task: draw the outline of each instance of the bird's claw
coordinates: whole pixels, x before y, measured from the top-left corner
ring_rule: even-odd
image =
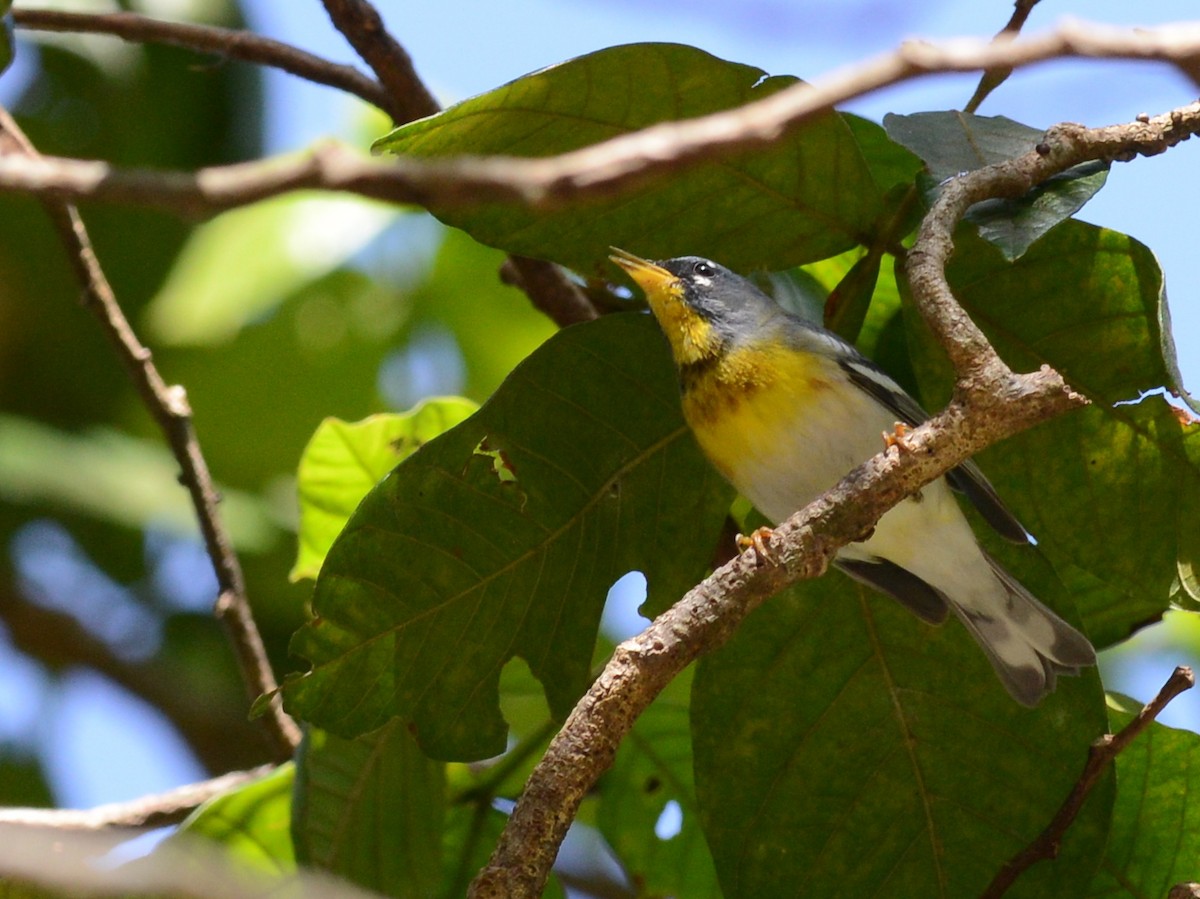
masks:
[[[749,536],[738,534],[736,540],[737,546],[742,553],[752,549],[761,564],[778,565],[778,560],[767,544],[774,535],[773,529],[763,526],[753,531]]]

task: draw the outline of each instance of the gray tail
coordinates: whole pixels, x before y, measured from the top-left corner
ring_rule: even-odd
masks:
[[[1096,653],[1087,638],[1039,601],[993,559],[985,553],[993,572],[1006,593],[1004,611],[996,615],[963,608],[951,601],[950,606],[984,651],[1007,690],[1018,702],[1031,707],[1037,705],[1044,696],[1055,689],[1057,676],[1061,674],[1076,675],[1082,668],[1096,664]]]

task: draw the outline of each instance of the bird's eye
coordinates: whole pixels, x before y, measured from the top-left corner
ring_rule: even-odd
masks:
[[[711,264],[705,261],[697,261],[693,267],[693,273],[703,277],[711,277],[715,274],[715,270]]]

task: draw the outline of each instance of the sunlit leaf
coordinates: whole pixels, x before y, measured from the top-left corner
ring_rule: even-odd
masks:
[[[726,897],[861,896],[977,896],[1003,863],[1042,830],[1080,773],[1090,744],[1107,726],[1096,672],[1060,680],[1058,690],[1033,711],[1011,701],[973,640],[956,620],[932,628],[895,603],[834,573],[781,594],[753,614],[726,647],[700,661],[692,696],[697,790],[705,829]],[[1071,896],[1096,868],[1105,840],[1113,787],[1105,781],[1069,832],[1055,863],[1039,865],[1023,876],[1012,896]]]
[[[223,845],[240,863],[269,874],[290,874],[297,870],[290,829],[294,767],[289,763],[258,779],[205,802],[180,827],[180,835],[200,836]]]
[[[158,340],[170,344],[208,344],[229,341],[245,323],[266,314],[300,287],[328,273],[364,247],[400,214],[396,207],[345,196],[289,194],[227,212],[197,228],[177,258],[170,274],[146,311],[151,331]]]
[[[326,419],[317,430],[301,458],[297,479],[300,505],[299,555],[291,573],[292,579],[315,578],[330,547],[363,497],[397,464],[430,440],[462,421],[478,408],[474,403],[457,397],[426,401],[407,413],[377,415],[356,423],[348,423],[335,418]]]
[[[694,583],[708,563],[730,495],[701,456],[680,415],[674,372],[661,334],[647,315],[616,315],[561,331],[521,365],[479,413],[417,451],[365,499],[325,559],[313,599],[314,620],[296,635],[292,650],[313,662],[312,671],[284,684],[287,707],[309,721],[348,736],[380,727],[394,715],[412,723],[421,746],[437,758],[483,758],[503,751],[505,727],[497,706],[498,674],[509,657],[522,656],[543,685],[554,715],[564,716],[587,684],[600,609],[611,583],[631,569],[646,573],[651,603],[661,608]]]
[[[612,274],[604,263],[609,245],[620,245],[654,259],[691,253],[711,256],[738,270],[780,269],[840,252],[867,238],[885,209],[885,197],[898,182],[909,183],[918,168],[915,159],[888,141],[877,125],[829,114],[791,131],[771,147],[717,162],[699,164],[630,195],[540,213],[502,204],[433,210],[444,221],[462,228],[480,241],[518,253],[551,259],[587,273]],[[405,125],[377,142],[376,148],[403,155],[503,154],[540,157],[576,149],[668,120],[688,119],[767,97],[796,80],[719,59],[694,48],[672,44],[635,44],[604,49],[542,70],[454,106],[435,116]]]
[[[1020,124],[1002,116],[988,117],[955,111],[885,116],[884,126],[891,137],[913,151],[924,160],[935,185],[962,173],[1008,160],[1032,151],[1045,138],[1045,132]],[[994,244],[1010,259],[1017,259],[1037,240],[1057,224],[1075,214],[1105,183],[1109,166],[1108,162],[1088,162],[1073,167],[1045,181],[1020,199],[990,199],[972,207],[966,218],[977,225],[980,235]]]

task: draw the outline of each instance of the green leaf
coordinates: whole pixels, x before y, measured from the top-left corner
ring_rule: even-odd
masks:
[[[880,159],[871,165],[847,116],[831,114],[789,132],[770,147],[717,162],[705,162],[630,195],[539,212],[504,204],[432,210],[444,221],[461,228],[482,242],[517,253],[551,259],[586,273],[610,274],[605,260],[610,245],[624,246],[653,259],[694,252],[711,256],[738,270],[777,270],[842,252],[869,235],[895,179],[902,177],[899,151],[875,133],[869,138]],[[544,69],[396,130],[376,143],[376,149],[419,157],[488,154],[541,157],[577,149],[664,121],[687,119],[765,98],[796,81],[789,77],[769,77],[760,69],[721,60],[695,48],[671,44],[635,44],[609,48]]]
[[[960,228],[948,274],[959,301],[1016,371],[1028,371],[1049,363],[1093,404],[1026,431],[981,454],[980,461],[999,492],[1033,534],[1061,580],[1073,591],[1090,637],[1099,648],[1111,644],[1166,610],[1180,566],[1197,557],[1196,527],[1185,511],[1200,507],[1200,428],[1185,426],[1160,396],[1139,397],[1155,388],[1172,387],[1172,371],[1163,358],[1163,281],[1156,261],[1145,247],[1125,235],[1072,221],[1055,230],[1016,262],[1005,259],[987,244]],[[915,314],[905,315],[923,393],[934,410],[945,403],[952,379],[942,355]],[[1037,594],[1055,586],[1038,576],[1025,584]],[[1064,297],[1082,297],[1085,302],[1064,302]]]
[[[1200,856],[1200,805],[1189,788],[1200,765],[1200,737],[1196,733],[1153,723],[1116,758],[1117,796],[1109,842],[1100,868],[1086,896],[1092,897],[1163,897],[1176,884],[1197,879],[1196,861]],[[1142,706],[1127,697],[1110,696],[1111,730],[1115,732],[1129,723]]]
[[[700,661],[692,696],[697,791],[705,830],[726,897],[861,896],[977,896],[999,867],[1047,824],[1083,767],[1089,744],[1107,727],[1096,672],[1061,680],[1057,692],[1032,711],[1011,701],[976,645],[957,621],[930,628],[897,604],[834,573],[779,595],[752,615],[726,647]],[[1112,794],[1111,780],[1102,783],[1068,834],[1057,861],[1035,867],[1022,878],[1013,896],[1072,896],[1092,876],[1104,845]]]
[[[163,286],[146,309],[150,328],[157,340],[172,345],[200,345],[230,341],[247,322],[264,316],[303,286],[331,272],[364,247],[401,214],[395,207],[354,197],[292,193],[222,214],[197,228],[177,258]]]
[[[207,801],[188,817],[178,830],[181,837],[200,836],[220,844],[239,862],[254,870],[273,875],[290,875],[297,869],[290,830],[294,768],[289,762],[260,778]]]
[[[442,831],[445,812],[443,765],[425,758],[401,723],[394,721],[382,729],[351,741],[310,729],[301,748],[296,788],[296,807],[293,828],[299,861],[328,870],[376,892],[395,897],[425,897],[434,895],[442,876]]]
[[[598,827],[616,854],[622,868],[647,896],[720,897],[715,870],[701,827],[693,780],[692,744],[689,729],[689,696],[691,681],[691,668],[674,680],[636,722],[630,735],[622,742],[613,765],[599,784]],[[678,825],[677,832],[663,831],[667,825]]]
[[[865,322],[880,273],[881,255],[873,252],[869,252],[858,260],[830,294],[826,304],[826,326],[851,344],[856,342]]]
[[[138,439],[116,431],[97,429],[80,434],[69,434],[28,419],[0,414],[0,497],[9,502],[75,511],[137,530],[151,524],[183,534],[196,534],[195,514],[187,494],[178,482],[179,466],[167,448],[159,442]],[[280,537],[280,531],[257,497],[238,490],[222,489],[222,516],[237,549],[262,552]],[[88,472],[87,478],[78,477],[78,472]]]
[[[615,315],[561,331],[516,369],[481,411],[412,455],[365,499],[327,556],[313,598],[314,619],[293,640],[293,651],[313,662],[310,673],[290,678],[283,688],[287,707],[302,718],[347,737],[365,732],[396,716],[413,723],[420,745],[433,757],[467,759],[494,756],[504,749],[505,727],[496,702],[500,669],[513,656],[523,657],[544,687],[554,715],[564,716],[589,682],[591,656],[601,608],[610,584],[631,569],[645,572],[654,608],[675,600],[707,567],[731,494],[703,459],[681,417],[674,372],[663,338],[648,315]]]
[[[472,401],[456,398],[427,400],[406,413],[377,415],[356,423],[348,423],[335,418],[327,418],[316,431],[301,457],[297,480],[300,505],[299,554],[290,576],[294,580],[316,577],[330,547],[363,497],[396,465],[425,443],[462,421],[478,408]]]
[[[884,126],[891,137],[916,153],[925,161],[935,187],[958,174],[1011,159],[1031,151],[1044,139],[1045,133],[1001,116],[987,117],[955,111],[885,116]],[[1109,164],[1105,162],[1086,162],[1050,178],[1019,199],[993,199],[974,205],[965,218],[977,225],[980,235],[997,246],[1011,260],[1018,258],[1054,226],[1074,215],[1106,182]]]

